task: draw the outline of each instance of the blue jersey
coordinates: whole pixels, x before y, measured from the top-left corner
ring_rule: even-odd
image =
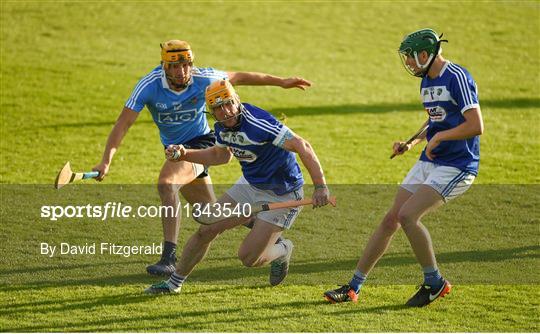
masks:
[[[476,84],[471,75],[461,66],[448,62],[443,67],[438,77],[433,79],[426,76],[422,79],[420,92],[424,107],[429,116],[429,127],[426,135],[428,141],[438,132],[457,127],[465,121],[463,113],[469,109],[479,107],[478,93]],[[432,151],[436,157],[432,162],[445,166],[451,166],[477,175],[479,162],[479,135],[465,140],[444,141]],[[420,160],[430,161],[423,150]]]
[[[232,153],[240,162],[244,178],[252,185],[260,189],[273,191],[276,195],[281,195],[300,189],[303,184],[303,178],[295,154],[282,148],[284,141],[291,136],[291,131],[266,111],[250,104],[244,103],[239,125],[232,129],[226,128],[219,123],[215,122],[216,146],[231,148]]]
[[[217,80],[227,78],[227,73],[210,68],[193,68],[191,81],[187,88],[179,92],[170,89],[161,65],[153,70],[139,81],[125,105],[129,109],[139,112],[146,106],[151,113],[153,119],[159,129],[161,141],[165,146],[173,144],[182,144],[196,137],[209,133],[210,129],[205,114],[205,90],[208,85]]]

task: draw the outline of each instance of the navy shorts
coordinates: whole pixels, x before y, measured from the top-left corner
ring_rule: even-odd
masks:
[[[192,139],[185,143],[178,143],[175,145],[180,145],[180,144],[189,149],[204,149],[210,147],[215,146],[215,142],[216,140],[214,132],[210,131],[209,133]],[[208,166],[204,166],[203,172],[196,177],[199,178],[203,178],[209,175],[208,170]]]

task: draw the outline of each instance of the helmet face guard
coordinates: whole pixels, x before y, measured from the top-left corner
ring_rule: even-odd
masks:
[[[224,125],[224,123],[232,119],[236,119],[241,115],[242,111],[242,106],[240,102],[239,98],[234,89],[234,88],[228,80],[224,79],[215,82],[208,86],[206,89],[205,95],[206,105],[209,112],[213,117],[215,121]],[[228,116],[223,119],[218,119],[215,114],[214,111],[215,108],[225,108],[226,105],[232,105],[237,107],[237,112],[233,115]]]
[[[443,35],[438,36],[434,30],[430,29],[422,29],[409,34],[403,40],[398,50],[398,53],[403,64],[408,73],[414,76],[423,77],[427,74],[433,63],[437,55],[441,54],[441,42],[449,42],[445,40],[440,39]],[[427,61],[423,64],[420,63],[419,56],[422,51],[426,51],[428,55]],[[417,69],[411,66],[407,62],[408,58],[413,58]]]
[[[160,44],[161,50],[161,62],[167,78],[172,84],[178,88],[185,88],[189,83],[191,79],[191,68],[188,74],[183,78],[182,82],[178,83],[178,78],[171,73],[171,67],[182,66],[187,63],[191,67],[193,63],[194,57],[193,53],[189,44],[186,42],[178,40],[171,40],[164,43]]]
[[[225,106],[229,105],[233,105],[233,109],[236,104],[236,113],[232,115],[226,117],[222,119],[218,119],[213,109],[210,113],[217,124],[218,123],[219,123],[228,128],[233,128],[237,126],[238,125],[238,121],[236,121],[234,125],[230,126],[227,126],[226,123],[230,120],[234,119],[238,120],[242,114],[243,105],[236,103],[235,104],[236,100],[232,100],[228,102],[215,107],[213,108],[224,108],[225,110]]]

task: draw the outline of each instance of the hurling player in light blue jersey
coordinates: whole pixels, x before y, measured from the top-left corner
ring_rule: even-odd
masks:
[[[311,145],[264,110],[246,103],[242,104],[228,80],[221,80],[212,84],[207,88],[206,95],[207,106],[216,120],[215,127],[217,141],[216,146],[202,150],[187,149],[183,146],[171,145],[166,151],[167,158],[174,161],[189,161],[206,165],[227,164],[233,156],[240,162],[243,176],[217,201],[224,213],[226,207],[233,208],[239,204],[256,204],[300,200],[303,196],[303,178],[294,153],[297,153],[311,176],[315,188],[312,198],[314,207],[325,206],[329,200],[329,193],[320,163]],[[254,226],[243,241],[238,251],[238,255],[244,266],[257,267],[270,263],[270,282],[272,286],[280,284],[287,275],[293,246],[292,241],[287,239],[276,242],[284,230],[289,229],[299,213],[300,207],[259,212],[256,216]],[[207,252],[212,241],[222,232],[246,222],[246,217],[238,215],[225,215],[225,219],[211,225],[203,225],[187,242],[175,271],[168,280],[150,286],[145,292],[152,294],[180,292],[183,283]]]
[[[338,289],[325,292],[324,297],[331,302],[357,301],[359,291],[368,274],[387,249],[395,232],[402,227],[423,270],[424,280],[420,288],[407,302],[407,306],[422,307],[451,292],[451,285],[439,272],[429,232],[420,220],[424,215],[465,192],[472,184],[478,172],[479,158],[479,137],[483,132],[483,122],[479,103],[477,86],[469,72],[462,67],[442,58],[440,45],[443,41],[432,29],[422,29],[407,35],[400,45],[399,52],[406,69],[413,75],[422,78],[420,90],[420,95],[428,117],[422,128],[428,125],[428,131],[408,145],[404,142],[395,142],[393,148],[394,154],[401,155],[423,140],[427,139],[427,144],[422,152],[419,160],[411,169],[401,184],[392,206],[377,229],[371,237],[357,265],[356,271],[349,283]]]
[[[271,85],[286,88],[297,88],[304,89],[310,86],[310,82],[298,77],[282,78],[263,73],[251,72],[229,72],[219,71],[212,68],[198,68],[193,65],[194,55],[188,42],[177,40],[171,40],[161,44],[161,64],[140,80],[134,88],[109,136],[101,162],[93,168],[100,173],[99,182],[107,175],[113,157],[126,133],[144,107],[149,110],[155,123],[159,129],[161,142],[166,147],[172,144],[181,144],[190,148],[199,149],[213,146],[215,142],[214,133],[210,130],[204,111],[204,93],[207,86],[217,80],[227,78],[235,85]],[[158,179],[158,190],[163,206],[177,207],[179,203],[179,190],[189,203],[210,203],[216,200],[206,166],[189,162],[175,163],[165,161]],[[163,252],[160,260],[155,264],[147,267],[148,273],[158,275],[170,275],[175,270],[176,250],[180,217],[168,217],[162,217],[164,241]]]

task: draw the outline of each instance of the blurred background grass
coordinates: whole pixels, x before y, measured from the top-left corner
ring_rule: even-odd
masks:
[[[538,332],[538,318],[538,220],[540,73],[540,6],[538,1],[233,2],[54,2],[2,1],[0,17],[0,134],[2,199],[0,233],[0,288],[0,331],[336,331],[517,331]],[[262,71],[282,76],[299,75],[313,81],[313,87],[306,92],[269,87],[238,87],[242,99],[271,111],[315,146],[329,183],[355,185],[332,188],[340,196],[339,209],[305,210],[287,235],[296,241],[296,249],[287,283],[273,290],[266,286],[267,268],[242,268],[234,254],[246,229],[237,229],[223,235],[180,294],[171,298],[146,298],[141,291],[156,279],[145,274],[143,266],[155,260],[155,256],[116,257],[72,256],[46,257],[39,255],[39,242],[100,242],[152,244],[162,238],[159,219],[96,222],[92,220],[49,222],[38,217],[40,204],[99,202],[113,197],[107,184],[155,184],[164,157],[157,130],[146,110],[142,112],[116,156],[105,184],[66,188],[56,193],[49,187],[8,185],[22,183],[51,185],[58,170],[69,160],[75,170],[87,170],[100,161],[107,136],[137,81],[159,63],[159,42],[175,38],[188,40],[194,48],[197,66],[234,71]],[[445,301],[422,310],[403,309],[402,304],[412,293],[421,276],[405,237],[400,233],[370,280],[363,290],[362,304],[325,305],[320,294],[349,278],[364,243],[390,203],[396,186],[417,159],[421,148],[392,161],[388,160],[392,141],[409,137],[426,118],[418,96],[419,80],[406,74],[395,51],[406,32],[431,26],[451,41],[443,47],[446,58],[467,68],[477,81],[486,130],[481,139],[481,167],[475,184],[536,184],[525,186],[478,186],[427,219],[443,270],[455,284],[454,293]],[[145,205],[160,203],[152,185],[142,191],[123,186],[114,189],[123,201],[141,200]],[[241,174],[236,162],[211,169],[214,183],[230,184]],[[182,226],[179,245],[198,227],[189,218]],[[345,235],[343,242],[328,245],[328,239]],[[361,187],[363,183],[395,185]]]
[[[399,2],[361,2],[295,2],[286,4],[279,2],[136,3],[124,2],[2,2],[1,58],[2,160],[1,183],[50,183],[65,161],[70,160],[75,169],[87,169],[99,162],[109,131],[136,82],[159,62],[159,42],[174,38],[189,40],[195,52],[196,65],[234,71],[261,71],[283,76],[300,75],[313,81],[314,87],[306,92],[268,87],[242,87],[238,89],[242,99],[286,117],[287,125],[312,142],[319,155],[330,183],[398,183],[418,156],[420,148],[395,161],[388,160],[391,143],[414,133],[425,117],[418,95],[419,81],[404,72],[396,53],[401,37],[412,30],[430,26],[450,40],[443,52],[448,59],[469,69],[477,82],[486,129],[481,141],[481,171],[476,183],[538,183],[539,119],[539,43],[537,37],[540,32],[538,2]],[[147,111],[143,112],[128,134],[112,165],[107,183],[154,183],[164,158],[156,129]],[[216,183],[229,183],[240,174],[236,164],[214,168],[212,174]]]

